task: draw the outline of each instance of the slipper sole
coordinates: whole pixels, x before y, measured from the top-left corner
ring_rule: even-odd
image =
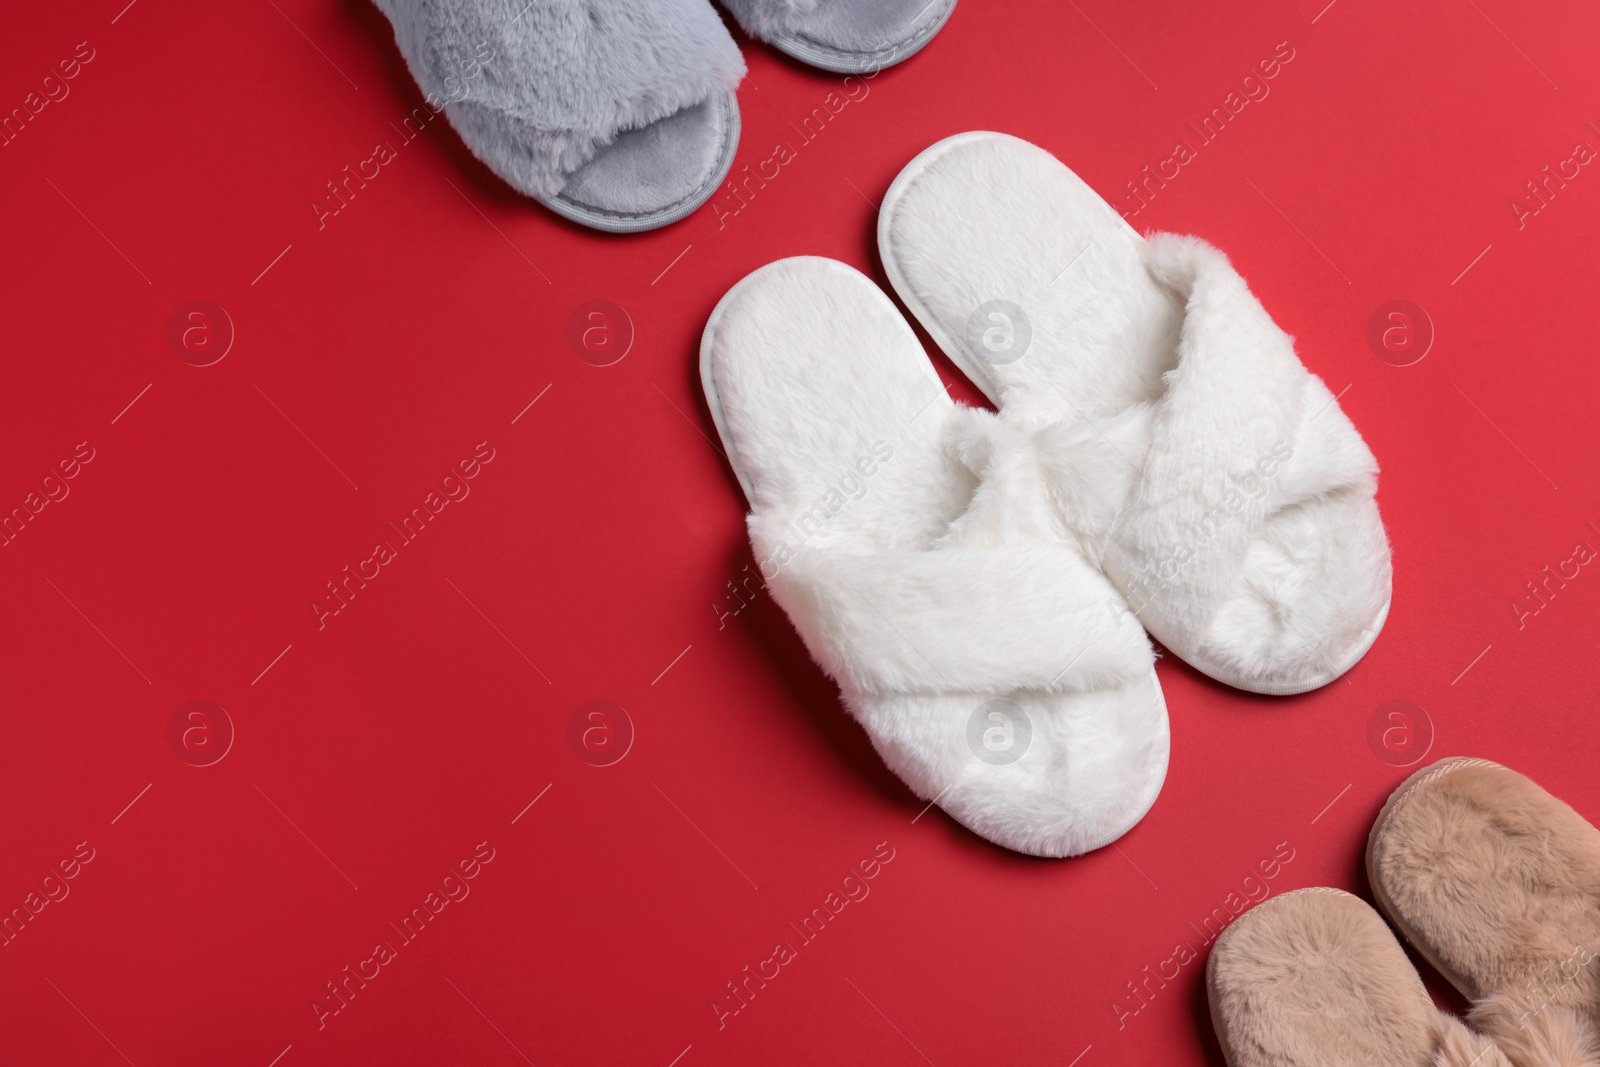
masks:
[[[925,48],[942,29],[953,13],[957,0],[943,0],[943,7],[935,18],[906,39],[869,52],[843,50],[799,33],[786,34],[769,39],[768,43],[790,57],[822,70],[849,75],[874,73],[901,63]]]

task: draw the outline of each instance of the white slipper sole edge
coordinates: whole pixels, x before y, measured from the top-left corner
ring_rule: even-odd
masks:
[[[1361,631],[1361,638],[1344,662],[1308,680],[1277,683],[1241,678],[1213,665],[1209,665],[1198,659],[1183,658],[1183,661],[1214,680],[1243,691],[1272,696],[1289,696],[1303,694],[1323,687],[1343,676],[1365,657],[1379,636],[1387,620],[1392,602],[1392,591],[1374,621]]]

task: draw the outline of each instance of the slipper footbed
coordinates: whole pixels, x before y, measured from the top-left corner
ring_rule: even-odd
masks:
[[[640,219],[694,209],[711,196],[730,166],[740,126],[736,100],[731,94],[692,106],[640,129],[625,131],[567,178],[559,195],[563,201],[600,214]]]
[[[812,256],[775,261],[746,277],[725,296],[707,329],[703,368],[708,395],[717,397],[724,436],[746,485],[752,508],[783,524],[798,523],[820,503],[828,521],[804,525],[811,545],[865,545],[881,549],[919,545],[933,538],[959,513],[972,489],[971,476],[940,448],[944,424],[954,407],[915,336],[887,298],[862,275],[841,263]]]

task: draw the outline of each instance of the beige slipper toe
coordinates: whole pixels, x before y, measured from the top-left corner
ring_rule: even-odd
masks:
[[[1362,900],[1335,888],[1311,888],[1283,894],[1247,912],[1218,938],[1206,967],[1212,1020],[1229,1067],[1508,1067],[1509,1062],[1495,1045],[1436,1009],[1406,955],[1380,916]]]
[[[1495,1038],[1517,1064],[1600,1064],[1600,830],[1525,776],[1484,759],[1450,758],[1418,771],[1397,789],[1385,805],[1368,839],[1367,867],[1376,901],[1401,933],[1461,993],[1474,1001],[1472,1023]]]

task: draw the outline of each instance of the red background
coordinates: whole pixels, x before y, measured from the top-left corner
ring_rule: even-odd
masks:
[[[666,231],[619,239],[571,228],[500,185],[439,121],[403,148],[391,128],[420,100],[380,15],[362,2],[96,0],[10,10],[0,45],[0,108],[16,107],[83,40],[95,56],[0,154],[5,274],[0,289],[0,507],[12,509],[82,440],[96,456],[0,553],[0,682],[8,737],[0,759],[0,909],[16,908],[81,841],[95,857],[0,953],[1,1058],[79,1064],[593,1064],[1218,1062],[1197,961],[1120,1022],[1114,1003],[1161,961],[1283,841],[1294,851],[1270,889],[1327,884],[1365,891],[1360,855],[1372,817],[1411,759],[1368,744],[1368,721],[1386,701],[1414,701],[1433,728],[1428,755],[1481,754],[1524,770],[1592,816],[1600,814],[1592,704],[1600,579],[1586,567],[1519,630],[1511,599],[1582,540],[1600,549],[1593,314],[1600,175],[1589,165],[1521,226],[1509,202],[1581,142],[1600,149],[1596,9],[1582,4],[1237,2],[1220,9],[965,0],[928,50],[880,76],[731,220],[707,208]],[[982,127],[1044,144],[1111,200],[1284,40],[1296,58],[1133,222],[1203,235],[1227,251],[1378,455],[1396,572],[1393,614],[1371,654],[1338,683],[1300,698],[1251,698],[1162,660],[1173,735],[1171,772],[1155,809],[1116,846],[1070,862],[1027,859],[987,845],[915,799],[880,763],[769,598],[718,620],[750,559],[737,487],[716,448],[694,367],[700,328],[719,295],[754,267],[796,253],[835,256],[884,281],[873,240],[876,203],[903,164],[939,137]],[[749,42],[739,165],[764,159],[839,81]],[[309,604],[483,440],[496,456],[424,533],[320,630]],[[896,857],[821,936],[719,1031],[712,1001],[885,840]],[[469,888],[321,1029],[311,1003],[483,840],[495,851]],[[165,338],[173,310],[195,298],[221,305],[237,334],[224,360],[203,369],[179,361]],[[1437,336],[1421,362],[1395,368],[1368,348],[1368,316],[1396,298],[1425,308]],[[592,698],[623,706],[637,735],[620,763],[590,767],[567,743],[568,717]],[[198,698],[224,707],[237,735],[220,763],[191,767],[167,742],[173,709]],[[637,335],[620,363],[591,366],[565,340],[573,310],[600,298],[623,307]],[[320,231],[310,202],[382,140],[398,155]]]

